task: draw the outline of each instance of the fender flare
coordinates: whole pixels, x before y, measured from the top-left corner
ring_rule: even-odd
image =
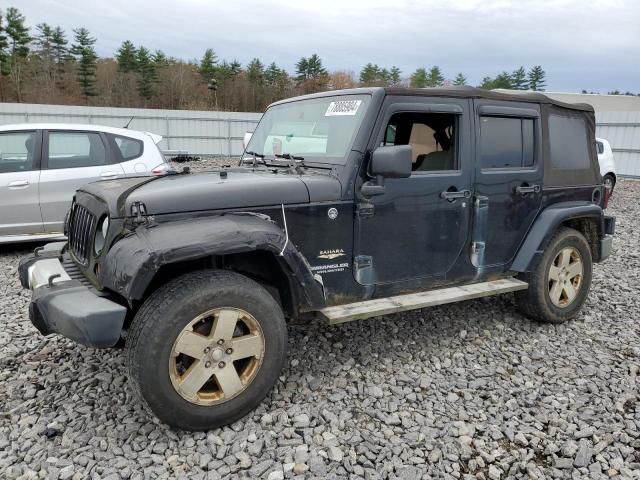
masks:
[[[568,220],[580,218],[592,218],[596,220],[601,236],[603,231],[603,220],[604,216],[603,209],[598,205],[587,202],[561,202],[543,210],[538,217],[529,231],[525,240],[521,246],[509,270],[517,272],[527,272],[536,256],[541,255],[548,240],[562,223]]]
[[[130,303],[141,299],[156,274],[163,266],[218,255],[227,255],[260,250],[269,252],[282,259],[293,292],[301,306],[313,309],[324,308],[325,302],[322,285],[315,279],[306,259],[288,239],[286,233],[274,222],[264,215],[249,213],[234,213],[211,217],[203,217],[149,225],[141,225],[132,233],[115,242],[102,262],[98,281],[106,288],[119,294]]]

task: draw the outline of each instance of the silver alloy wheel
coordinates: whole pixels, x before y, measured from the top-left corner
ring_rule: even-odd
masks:
[[[613,179],[611,176],[607,175],[604,178],[604,185],[609,191],[610,193],[613,188]]]
[[[557,307],[564,308],[570,305],[575,299],[582,285],[584,269],[582,259],[578,250],[573,247],[564,247],[556,256],[550,267],[548,277],[549,291],[549,295],[552,302]]]
[[[197,405],[209,406],[225,402],[237,396],[248,387],[255,377],[262,363],[265,349],[263,332],[257,320],[249,313],[240,309],[225,307],[210,310],[198,316],[186,325],[174,342],[169,360],[169,372],[172,385],[183,398]]]

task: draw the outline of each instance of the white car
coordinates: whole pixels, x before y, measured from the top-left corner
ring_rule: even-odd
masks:
[[[600,170],[605,185],[612,194],[617,178],[615,164],[611,147],[608,141],[600,138],[596,138],[596,146]]]
[[[81,185],[98,180],[137,175],[161,174],[170,169],[157,145],[162,137],[154,134],[125,129],[94,125],[70,124],[18,124],[0,126],[0,243],[5,243],[49,239],[63,236],[63,223],[75,192]]]

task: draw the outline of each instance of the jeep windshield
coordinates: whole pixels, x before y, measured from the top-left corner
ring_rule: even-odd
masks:
[[[343,164],[355,138],[370,101],[370,95],[344,95],[315,98],[279,104],[268,109],[260,121],[246,148],[243,161],[249,161],[255,156],[270,163],[281,162],[283,158],[300,157],[306,162]]]

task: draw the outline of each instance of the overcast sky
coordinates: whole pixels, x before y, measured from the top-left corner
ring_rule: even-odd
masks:
[[[485,75],[495,75],[501,71],[541,64],[547,71],[547,91],[579,91],[583,89],[604,92],[615,89],[640,92],[640,0],[557,0],[553,1],[463,0],[459,1],[427,0],[262,0],[106,0],[24,0],[9,2],[1,0],[2,9],[14,5],[26,16],[30,27],[42,22],[61,26],[68,31],[84,25],[98,40],[95,48],[101,56],[112,56],[123,40],[128,39],[152,50],[161,49],[168,55],[186,59],[200,58],[206,48],[212,47],[221,59],[237,59],[244,64],[256,56],[266,63],[273,61],[292,72],[299,57],[318,53],[329,70],[348,70],[357,73],[368,61],[388,68],[396,64],[407,78],[417,67],[439,65],[448,79],[462,71],[474,85]]]

